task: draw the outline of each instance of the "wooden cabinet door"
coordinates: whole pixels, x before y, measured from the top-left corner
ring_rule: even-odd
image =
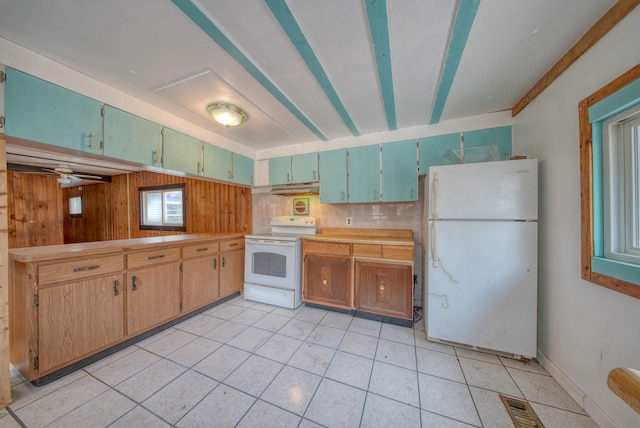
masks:
[[[211,178],[226,181],[231,181],[233,176],[233,165],[232,152],[228,150],[206,143],[203,144],[204,151],[204,175]]]
[[[347,153],[345,148],[336,150],[321,152],[319,156],[320,194],[320,201],[323,203],[347,203]]]
[[[220,258],[220,282],[219,286],[220,290],[220,297],[224,297],[239,291],[242,290],[244,283],[244,249],[240,249],[238,250],[230,251],[221,253]]]
[[[410,264],[402,264],[357,260],[355,263],[356,309],[364,311],[407,319],[412,319],[413,315],[412,310],[413,293],[412,280],[412,268]]]
[[[163,167],[172,170],[200,175],[203,169],[203,142],[197,139],[169,128],[164,127],[162,132],[163,142],[163,147],[162,151],[163,155]]]
[[[269,158],[269,184],[271,185],[288,184],[292,182],[291,159],[290,155],[285,157]]]
[[[418,145],[416,140],[408,140],[406,141],[382,144],[381,166],[382,174],[382,190],[381,199],[383,202],[416,201],[418,198],[418,167],[417,163]]]
[[[162,126],[158,124],[110,106],[106,105],[104,119],[104,155],[114,158],[154,166],[162,166]]]
[[[98,101],[66,89],[17,70],[7,67],[6,71],[7,77],[5,89],[5,131],[6,135],[66,148],[101,154],[100,142],[102,138],[102,118],[101,113],[102,103]]]
[[[378,145],[373,145],[353,148],[348,150],[348,199],[350,203],[365,202],[380,202],[380,149]]]
[[[82,280],[39,289],[38,324],[39,347],[38,352],[40,375],[45,373],[114,343],[124,337],[124,294],[122,273]]]
[[[150,328],[178,315],[180,311],[180,280],[179,261],[173,262],[130,271],[127,274],[127,334],[131,336]]]
[[[351,301],[350,258],[344,258],[332,257],[309,255],[305,255],[304,259],[303,276],[303,300],[315,303],[328,305],[347,309],[351,309]]]
[[[253,185],[253,159],[234,153],[233,154],[233,182],[236,183],[248,185]]]
[[[318,153],[306,153],[308,154],[294,155],[291,159],[291,171],[293,179],[292,180],[293,183],[306,183],[318,181]]]
[[[183,261],[182,294],[182,308],[184,313],[213,302],[218,298],[219,292],[219,279],[220,263],[218,254],[209,256],[197,258]]]

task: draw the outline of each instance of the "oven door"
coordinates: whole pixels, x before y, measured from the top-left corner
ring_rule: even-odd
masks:
[[[296,280],[296,275],[299,275],[299,270],[295,266],[299,257],[300,248],[299,243],[288,241],[281,241],[266,239],[259,239],[247,238],[245,244],[245,282],[248,283],[292,290],[295,288]]]

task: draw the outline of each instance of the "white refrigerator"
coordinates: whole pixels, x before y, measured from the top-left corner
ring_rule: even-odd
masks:
[[[519,358],[535,358],[537,337],[537,263],[538,167],[536,158],[432,167],[429,170],[429,185],[425,186],[428,216],[426,247],[426,287],[424,308],[428,339]]]

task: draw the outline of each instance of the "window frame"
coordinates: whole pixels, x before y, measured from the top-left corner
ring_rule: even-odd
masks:
[[[82,196],[80,195],[75,195],[73,196],[69,196],[68,199],[68,204],[69,216],[73,218],[81,218],[83,215],[83,205]],[[76,200],[79,200],[79,212],[74,213],[73,211],[72,213],[72,205],[76,205],[71,202]]]
[[[138,188],[139,209],[139,226],[140,230],[172,231],[182,232],[186,232],[187,228],[186,207],[186,187],[184,182],[175,184],[141,187]],[[145,218],[144,196],[146,192],[158,192],[158,191],[163,193],[174,191],[182,191],[182,215],[183,221],[182,225],[165,224],[161,225],[153,225],[145,224]]]
[[[605,258],[603,245],[604,241],[603,171],[602,142],[602,124],[603,120],[631,106],[615,110],[619,103],[615,96],[622,89],[631,84],[640,84],[640,63],[588,97],[579,102],[578,106],[580,145],[580,179],[581,201],[581,275],[582,279],[636,298],[640,298],[640,265],[633,264]]]

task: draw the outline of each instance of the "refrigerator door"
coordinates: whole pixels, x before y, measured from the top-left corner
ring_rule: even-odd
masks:
[[[427,338],[442,340],[529,358],[536,358],[537,321],[537,222],[489,221],[430,221],[430,240],[428,264],[428,294],[425,300],[427,308]]]
[[[538,180],[537,159],[525,159],[493,162],[453,165],[433,167],[429,168],[429,218],[454,219],[526,219],[533,220],[538,218],[537,188]]]

